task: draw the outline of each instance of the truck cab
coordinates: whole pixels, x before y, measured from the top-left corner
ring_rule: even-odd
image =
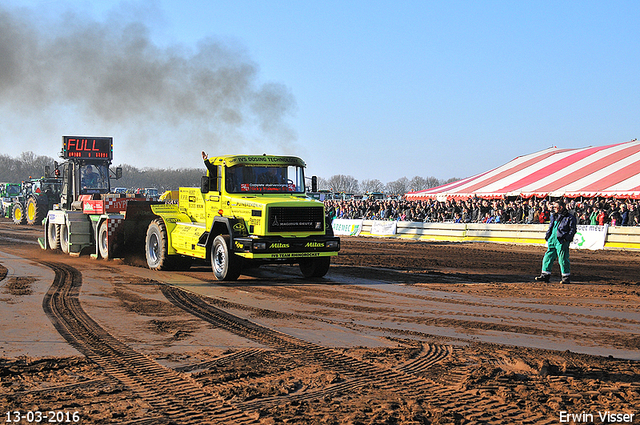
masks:
[[[307,197],[305,191],[304,160],[294,156],[248,155],[229,155],[206,159],[207,175],[202,177],[201,188],[180,188],[178,204],[151,205],[152,211],[159,217],[149,225],[146,242],[146,257],[149,268],[161,270],[186,263],[184,258],[210,259],[214,274],[218,280],[236,280],[245,266],[264,263],[297,263],[305,277],[322,277],[328,270],[331,256],[338,255],[340,239],[333,236],[331,224],[327,222],[323,203]]]

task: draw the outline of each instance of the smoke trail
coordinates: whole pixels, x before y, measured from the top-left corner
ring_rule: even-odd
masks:
[[[0,6],[0,108],[14,115],[15,120],[28,120],[28,126],[68,133],[114,136],[116,154],[120,148],[143,153],[149,147],[163,147],[166,160],[177,152],[188,150],[190,158],[202,149],[224,151],[211,153],[231,153],[249,149],[261,150],[266,142],[286,150],[296,138],[284,120],[295,109],[295,101],[286,87],[277,83],[259,83],[257,66],[242,49],[212,38],[203,39],[193,48],[176,47],[162,48],[151,42],[148,27],[141,22],[111,18],[105,22],[97,22],[69,13],[51,25],[24,11],[10,11]],[[0,146],[4,147],[8,140],[20,140],[20,134],[8,134],[6,129],[0,131]],[[61,134],[41,134],[53,143],[59,143]],[[63,122],[68,122],[72,128],[63,128]],[[148,162],[141,165],[155,166]]]

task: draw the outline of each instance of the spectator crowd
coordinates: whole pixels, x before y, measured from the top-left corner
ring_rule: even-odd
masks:
[[[546,198],[486,199],[476,197],[463,200],[449,200],[445,201],[427,200],[386,199],[382,200],[364,199],[340,200],[331,200],[325,201],[327,211],[331,218],[410,221],[419,222],[489,223],[530,224],[535,223],[540,224],[549,223],[552,200]],[[579,225],[638,226],[640,218],[638,212],[640,201],[631,199],[599,198],[587,198],[585,199],[564,199],[568,211],[575,216]]]

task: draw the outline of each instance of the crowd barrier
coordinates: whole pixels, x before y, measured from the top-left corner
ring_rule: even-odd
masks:
[[[338,235],[364,236],[369,237],[382,237],[426,241],[469,242],[493,242],[540,245],[545,245],[545,236],[548,224],[493,224],[471,223],[430,223],[399,221],[355,220],[336,219],[333,224],[334,232]],[[640,250],[640,227],[578,226],[578,236],[574,241],[571,248]]]

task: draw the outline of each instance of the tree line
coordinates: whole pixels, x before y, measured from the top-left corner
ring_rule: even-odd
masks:
[[[173,189],[180,187],[199,187],[201,177],[205,172],[204,166],[200,168],[181,168],[177,169],[157,168],[139,168],[125,164],[119,166],[123,168],[122,179],[112,181],[112,187],[141,188],[154,187],[161,191]],[[411,179],[404,177],[386,184],[377,179],[366,179],[360,182],[352,176],[339,174],[326,179],[318,178],[319,189],[329,190],[336,192],[359,194],[374,192],[380,192],[397,195],[403,195],[408,192],[427,189],[458,180],[457,178],[442,180],[432,177],[425,178],[416,176]],[[15,158],[0,153],[0,182],[10,182],[19,183],[32,177],[37,178],[44,176],[46,166],[53,170],[55,161],[52,157],[36,155],[32,152],[23,152],[19,157]]]
[[[204,165],[202,169],[192,168],[169,169],[153,168],[139,168],[125,164],[119,166],[123,168],[122,178],[111,182],[112,187],[139,188],[155,187],[161,191],[183,187],[199,187],[201,177],[204,173]],[[20,183],[31,178],[39,178],[45,176],[45,168],[48,167],[53,175],[55,161],[52,157],[36,155],[32,152],[23,152],[19,157],[15,158],[0,153],[0,182]],[[116,166],[112,166],[113,171]]]
[[[333,176],[328,179],[319,178],[318,183],[319,189],[329,190],[333,192],[360,194],[379,192],[394,195],[403,195],[409,192],[424,190],[459,180],[459,178],[453,178],[442,180],[432,177],[423,178],[425,177],[416,176],[411,179],[403,177],[391,182],[384,184],[378,179],[366,179],[360,182],[352,176],[339,174]]]

